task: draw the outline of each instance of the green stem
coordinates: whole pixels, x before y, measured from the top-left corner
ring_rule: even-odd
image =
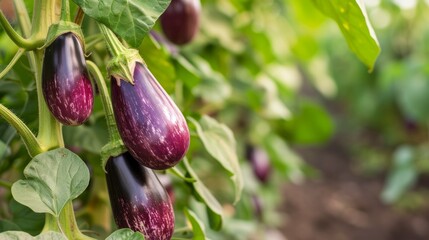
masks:
[[[108,128],[110,142],[117,142],[121,140],[121,138],[116,125],[113,109],[107,86],[101,72],[97,66],[96,65],[96,64],[91,61],[87,61],[87,65],[89,72],[91,72],[94,79],[98,87],[100,94],[104,110]]]
[[[59,18],[63,21],[70,21],[70,12],[69,1],[67,0],[62,0],[61,13],[61,17]]]
[[[109,51],[114,57],[117,56],[118,56],[125,51],[126,51],[126,49],[115,34],[108,28],[104,25],[100,23],[99,22],[99,27],[104,36],[106,40]]]
[[[13,183],[3,180],[0,180],[0,186],[6,188],[10,189],[11,188]]]
[[[61,232],[69,238],[67,239],[84,240],[93,240],[94,238],[89,237],[82,234],[78,228],[75,218],[72,202],[70,201],[65,205],[58,218],[50,214],[45,214],[45,224],[42,232],[52,231]]]
[[[15,128],[21,137],[27,149],[30,156],[33,157],[41,153],[42,149],[40,144],[37,139],[25,123],[11,111],[7,108],[4,105],[0,104],[0,116],[4,118],[7,122]]]
[[[26,51],[22,48],[18,49],[18,50],[13,58],[2,72],[0,72],[0,79],[4,77],[13,67],[23,54]]]
[[[38,37],[33,36],[28,39],[26,39],[19,35],[13,28],[10,24],[7,19],[4,15],[2,11],[0,11],[0,23],[3,27],[6,33],[15,44],[20,47],[29,50],[33,50],[40,47],[44,44],[44,38],[36,38]]]
[[[24,37],[29,37],[31,34],[31,24],[27,9],[25,3],[24,4],[23,0],[14,0],[14,3],[18,21],[19,21],[20,28],[22,32]]]
[[[81,25],[83,21],[85,15],[81,7],[79,7],[77,13],[75,17],[74,22],[75,23],[79,25]]]

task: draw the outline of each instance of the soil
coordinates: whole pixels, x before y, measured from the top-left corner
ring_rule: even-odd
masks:
[[[283,188],[285,199],[281,207],[286,222],[281,230],[288,240],[425,240],[429,239],[429,209],[422,209],[412,212],[397,209],[390,205],[383,204],[380,198],[380,194],[384,184],[385,176],[377,176],[367,177],[355,170],[356,160],[344,145],[348,142],[336,136],[331,142],[322,147],[301,149],[297,150],[306,162],[319,171],[320,175],[317,179],[307,180],[300,185],[286,184]]]

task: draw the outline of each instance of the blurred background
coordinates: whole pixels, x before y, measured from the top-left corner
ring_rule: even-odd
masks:
[[[220,233],[208,229],[211,239],[328,240],[412,240],[429,239],[429,140],[428,136],[429,104],[429,1],[417,0],[366,0],[362,2],[382,50],[372,71],[354,55],[336,22],[322,14],[312,0],[203,0],[202,5],[202,19],[199,33],[192,43],[180,48],[180,57],[175,56],[177,48],[160,40],[161,50],[142,53],[147,63],[163,86],[169,91],[187,115],[206,114],[227,125],[235,136],[245,184],[242,200],[236,206],[226,203],[233,194],[223,188],[229,183],[220,184],[212,165],[200,161],[196,162],[199,174],[206,184],[222,202],[227,217]],[[34,116],[37,110],[34,84],[28,73],[28,63],[22,60],[0,85],[0,102],[13,109],[34,129],[37,125]],[[99,102],[90,122],[80,128],[64,128],[66,144],[86,159],[96,175],[102,173],[98,167],[98,154],[106,139],[105,124]],[[12,129],[0,121],[0,171],[2,178],[15,179],[17,174],[10,173],[12,168],[21,169],[25,166],[25,153]],[[92,220],[82,220],[88,228],[97,230],[109,228],[109,213],[100,208],[99,201],[103,202],[103,195],[90,192],[81,198],[81,204],[89,207],[78,216]],[[0,37],[0,64],[3,69],[17,50],[2,31]],[[16,22],[11,2],[7,0],[0,0],[0,6],[12,23]],[[178,205],[185,192],[180,182],[173,179]],[[0,220],[9,217],[8,201],[1,201]],[[91,19],[85,19],[85,29],[91,29]],[[202,145],[193,141],[190,149],[197,149]],[[153,32],[162,35],[160,26],[156,25]],[[173,89],[183,86],[183,92],[179,93]]]

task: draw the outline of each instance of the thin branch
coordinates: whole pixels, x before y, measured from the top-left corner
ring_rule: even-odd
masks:
[[[0,11],[0,24],[4,29],[7,34],[16,45],[22,48],[24,48],[28,50],[32,50],[41,47],[44,43],[44,39],[31,39],[33,38],[26,39],[19,35],[13,28],[8,21],[3,12],[4,11]]]
[[[18,50],[13,58],[6,67],[0,73],[0,79],[4,77],[13,67],[23,54],[26,51],[22,48],[18,49]]]

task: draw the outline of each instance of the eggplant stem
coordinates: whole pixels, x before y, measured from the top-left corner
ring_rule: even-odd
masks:
[[[30,156],[33,157],[43,152],[42,148],[39,142],[35,136],[25,123],[17,116],[11,111],[7,108],[4,105],[0,104],[0,116],[2,117],[11,125],[16,129],[18,133],[21,137],[25,145]]]
[[[108,28],[103,24],[99,23],[99,27],[104,36],[106,40],[109,51],[115,57],[126,51],[126,49],[115,34]]]
[[[83,21],[85,15],[81,7],[79,7],[75,17],[74,22],[75,23],[79,25],[81,25]]]
[[[31,34],[31,23],[27,9],[25,3],[22,1],[24,0],[14,0],[14,4],[16,13],[20,28],[22,32],[24,37],[29,37]]]
[[[197,181],[193,178],[186,177],[179,169],[176,168],[178,167],[173,167],[167,170],[167,171],[171,172],[174,175],[180,178],[186,182],[191,183],[193,183]]]
[[[86,61],[88,70],[98,86],[103,106],[108,127],[109,137],[110,142],[114,142],[121,139],[116,124],[112,105],[108,90],[105,81],[101,72],[94,62],[88,60]]]
[[[43,39],[36,39],[32,37],[31,37],[27,39],[24,38],[15,31],[8,21],[3,12],[4,11],[0,11],[0,24],[4,29],[6,33],[14,43],[18,46],[27,50],[33,50],[42,46],[43,46],[45,40]]]
[[[23,54],[26,51],[22,48],[18,49],[18,50],[13,58],[6,67],[0,73],[0,79],[4,77],[13,67]]]
[[[10,182],[4,180],[0,180],[0,186],[6,188],[10,189],[11,188],[13,184]]]

